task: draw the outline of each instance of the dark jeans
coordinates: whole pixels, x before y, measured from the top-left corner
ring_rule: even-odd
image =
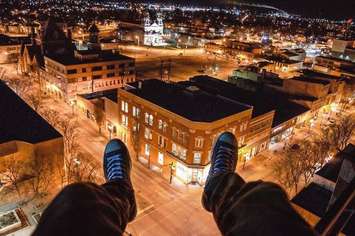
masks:
[[[92,235],[115,236],[122,235],[128,222],[132,221],[135,217],[137,212],[134,191],[132,187],[128,182],[120,181],[116,181],[107,183],[101,186],[91,183],[78,183],[69,185],[60,192],[50,204],[44,212],[36,229],[33,236],[41,235],[45,236],[68,235],[78,236],[81,235]]]
[[[315,235],[314,231],[310,227],[293,208],[290,203],[286,194],[281,187],[273,183],[260,181],[245,183],[241,177],[234,173],[222,174],[212,177],[207,181],[202,199],[202,203],[206,210],[212,212],[219,229],[223,235],[248,235],[252,236],[261,235],[293,235],[298,236],[311,235]]]
[[[210,178],[206,184],[202,200],[203,206],[212,213],[219,228],[223,235],[270,235],[274,236],[283,235],[315,235],[312,229],[296,212],[290,204],[286,194],[279,186],[273,183],[259,181],[255,182],[245,183],[241,177],[233,173],[231,174],[223,174]],[[134,219],[136,215],[136,205],[134,193],[131,185],[125,182],[111,182],[100,186],[90,183],[78,183],[67,186],[52,202],[44,212],[39,223],[33,235],[54,235],[96,235],[113,236],[122,235],[128,222]]]

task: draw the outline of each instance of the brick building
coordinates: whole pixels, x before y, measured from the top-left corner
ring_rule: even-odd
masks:
[[[61,98],[70,99],[74,98],[78,94],[83,94],[92,93],[100,91],[112,89],[124,86],[128,82],[133,82],[135,79],[135,62],[133,58],[128,57],[108,51],[96,50],[87,50],[83,51],[76,51],[73,57],[65,57],[48,55],[44,56],[45,70],[41,71],[41,77],[43,78],[43,82],[44,89],[50,93],[54,94]]]
[[[170,179],[170,173],[186,183],[196,182],[203,185],[207,173],[210,155],[214,140],[221,132],[228,130],[234,133],[238,140],[239,150],[238,157],[240,165],[250,159],[258,153],[268,148],[273,128],[283,123],[291,120],[291,129],[295,124],[298,116],[304,113],[308,110],[302,106],[287,100],[284,94],[273,98],[267,94],[245,90],[234,85],[208,76],[196,76],[187,81],[176,83],[167,83],[157,80],[140,81],[128,84],[124,89],[119,89],[117,100],[105,99],[106,127],[111,136],[116,136],[131,144],[132,147],[138,151],[138,159],[152,169],[161,173],[165,178]]]
[[[191,83],[167,83],[157,80],[147,80],[129,84],[126,88],[118,90],[117,114],[109,111],[109,107],[115,110],[111,100],[106,100],[106,114],[108,122],[107,126],[113,134],[127,141],[131,142],[132,146],[137,145],[138,159],[154,170],[161,173],[165,178],[169,179],[171,174],[177,177],[185,183],[198,183],[203,184],[207,174],[210,154],[213,142],[222,131],[229,130],[239,137],[246,137],[252,111],[251,107],[223,97],[206,92]],[[242,145],[244,140],[238,140]],[[119,120],[114,120],[117,115]]]

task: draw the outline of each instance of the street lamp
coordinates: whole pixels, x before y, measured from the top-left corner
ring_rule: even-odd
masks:
[[[74,114],[74,110],[76,102],[76,100],[70,100],[70,105],[72,109],[72,114]]]
[[[109,140],[111,140],[113,129],[113,125],[110,123],[108,123],[107,128],[108,126],[109,134]]]
[[[135,39],[137,40],[138,46],[140,46],[140,40],[138,35],[135,35]]]
[[[173,170],[175,170],[176,166],[174,162],[170,162],[172,163],[169,163],[170,174],[169,178],[169,182],[171,185],[172,182]]]

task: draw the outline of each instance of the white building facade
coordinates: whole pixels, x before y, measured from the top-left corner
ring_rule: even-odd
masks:
[[[152,21],[149,16],[145,17],[144,22],[144,45],[149,46],[162,46],[166,45],[163,38],[164,34],[164,26],[163,22],[162,17],[159,13],[156,20]]]

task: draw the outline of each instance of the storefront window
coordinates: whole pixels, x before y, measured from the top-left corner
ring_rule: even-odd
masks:
[[[145,144],[145,153],[148,157],[150,154],[150,145],[149,144]]]
[[[195,152],[194,155],[193,163],[196,164],[200,164],[201,162],[201,152]]]
[[[163,153],[159,152],[158,155],[158,162],[160,165],[164,165],[164,157]]]

